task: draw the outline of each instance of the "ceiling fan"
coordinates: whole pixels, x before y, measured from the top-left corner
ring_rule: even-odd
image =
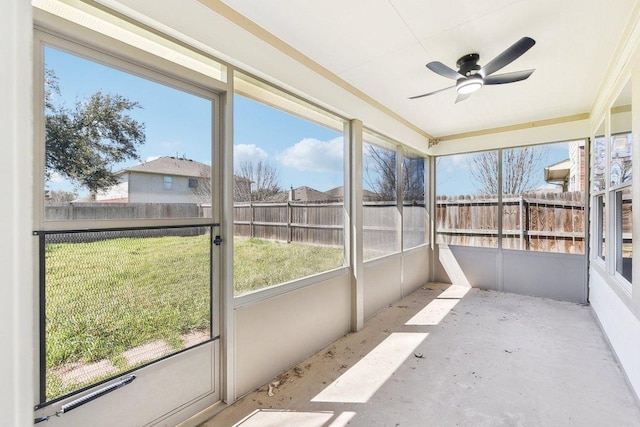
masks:
[[[457,61],[458,72],[438,61],[431,62],[425,65],[430,70],[444,77],[456,80],[456,85],[424,94],[410,97],[409,99],[415,99],[432,95],[455,87],[458,94],[456,103],[466,99],[485,85],[494,85],[511,83],[527,79],[535,70],[534,69],[491,75],[514,61],[526,52],[536,43],[534,39],[527,37],[523,37],[483,67],[478,64],[479,54],[475,53],[465,55]]]

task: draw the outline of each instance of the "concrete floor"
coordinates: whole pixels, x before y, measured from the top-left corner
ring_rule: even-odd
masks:
[[[640,426],[640,408],[598,326],[589,307],[546,299],[438,284],[429,284],[374,316],[360,332],[346,335],[320,352],[224,410],[201,427],[236,426],[244,427],[291,426],[392,426]]]

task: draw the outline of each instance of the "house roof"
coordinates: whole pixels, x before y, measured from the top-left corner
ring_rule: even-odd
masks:
[[[567,159],[560,162],[556,163],[544,168],[544,178],[546,182],[553,183],[562,182],[566,181],[569,177],[571,164],[570,159]]]
[[[160,157],[160,158],[137,165],[123,170],[119,173],[130,172],[148,173],[152,174],[170,175],[201,178],[211,176],[211,166],[189,159],[173,157]]]
[[[343,200],[344,196],[344,187],[340,186],[324,192],[332,198],[330,199]],[[363,189],[363,198],[365,201],[378,200],[379,198],[377,194],[369,190]]]
[[[294,199],[295,201],[306,202],[321,202],[330,201],[336,199],[329,194],[322,192],[307,186],[301,186],[294,189],[293,190],[295,194]],[[268,198],[268,201],[277,202],[284,202],[289,200],[289,191],[283,191],[272,196]]]
[[[328,195],[332,198],[342,200],[344,197],[344,188],[345,187],[341,186],[329,190],[324,193]]]

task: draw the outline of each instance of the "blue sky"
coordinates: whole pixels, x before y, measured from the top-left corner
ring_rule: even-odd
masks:
[[[210,100],[178,90],[51,48],[45,48],[45,60],[48,68],[53,70],[58,77],[61,95],[54,100],[72,109],[78,100],[84,99],[99,90],[104,93],[119,94],[139,103],[143,107],[130,112],[131,117],[146,125],[146,143],[138,148],[141,161],[150,160],[160,156],[182,156],[211,165],[211,121],[213,104]],[[285,189],[305,185],[324,191],[343,185],[343,151],[342,134],[240,96],[236,96],[234,114],[234,153],[236,169],[240,162],[261,160],[276,167],[279,173],[281,187]],[[59,176],[54,176],[53,181],[46,184],[47,189],[71,191],[73,186]],[[113,166],[115,171],[140,162],[134,160]],[[87,195],[85,190],[77,189],[80,195]]]
[[[245,161],[263,161],[276,166],[280,173],[280,184],[285,189],[305,185],[323,191],[344,185],[343,172],[343,138],[342,133],[301,119],[282,111],[264,105],[236,94],[235,98],[234,121],[234,161],[237,165]]]
[[[470,164],[473,153],[463,154],[439,157],[436,161],[436,193],[439,195],[467,195],[476,194],[476,188],[477,184],[471,174],[470,169]],[[557,186],[547,184],[544,180],[544,167],[551,165],[569,158],[568,143],[563,143],[545,144],[536,147],[544,151],[541,168],[536,174],[537,179],[536,188],[556,188]]]

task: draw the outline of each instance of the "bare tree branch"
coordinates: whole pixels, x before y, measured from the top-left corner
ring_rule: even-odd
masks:
[[[259,161],[255,163],[247,161],[240,164],[238,169],[235,174],[234,185],[234,201],[263,201],[281,191],[279,180],[279,173],[276,167],[270,164]]]
[[[378,200],[391,201],[396,200],[397,193],[397,175],[396,152],[385,148],[367,144],[365,148],[368,159],[365,163],[363,179],[367,185],[377,196]],[[413,158],[404,157],[402,163],[403,200],[420,201],[424,201],[425,188],[424,171],[425,166],[424,158],[418,157]]]
[[[367,185],[376,195],[379,200],[388,201],[396,200],[396,153],[388,149],[375,146],[371,144],[365,144],[365,154],[369,159],[364,164],[364,180]]]
[[[541,180],[541,176],[547,156],[547,150],[541,147],[524,147],[502,151],[502,194],[519,194],[534,190]],[[485,151],[474,155],[470,163],[470,173],[475,182],[476,190],[482,194],[498,194],[498,151]]]

